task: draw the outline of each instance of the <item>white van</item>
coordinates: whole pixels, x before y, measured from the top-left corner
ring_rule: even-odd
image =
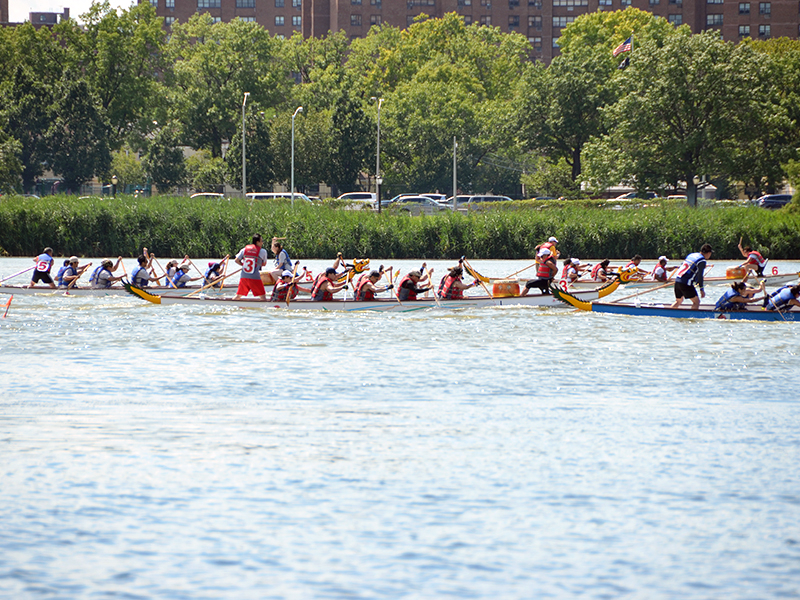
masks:
[[[256,193],[247,193],[246,197],[251,200],[291,200],[292,195],[291,192],[284,192],[272,193],[258,192]],[[294,192],[294,200],[303,202],[312,203],[311,199],[305,194]]]

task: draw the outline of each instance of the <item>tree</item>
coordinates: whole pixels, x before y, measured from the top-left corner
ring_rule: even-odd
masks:
[[[174,63],[173,73],[167,78],[174,118],[182,124],[182,133],[186,143],[195,149],[206,148],[215,157],[221,156],[223,142],[230,140],[241,125],[241,108],[244,92],[251,92],[250,101],[264,107],[276,107],[287,97],[291,80],[287,77],[281,54],[281,40],[270,37],[267,31],[255,23],[234,19],[231,23],[216,22],[207,14],[193,15],[186,24],[174,24],[168,46],[168,55]]]
[[[187,159],[186,163],[187,171],[191,187],[198,192],[219,192],[224,184],[224,163],[222,157],[213,157],[209,151],[205,150],[201,150]]]
[[[22,164],[19,157],[21,153],[21,145],[17,140],[0,130],[0,190],[6,193],[15,191],[19,188],[22,172]]]
[[[341,95],[332,112],[328,137],[328,161],[325,180],[343,190],[350,190],[354,188],[360,172],[374,155],[375,145],[373,137],[374,125],[365,113],[360,102],[347,95]]]
[[[183,151],[178,145],[178,137],[176,125],[168,125],[157,131],[144,156],[143,165],[149,177],[161,192],[170,192],[176,188],[185,185],[187,178],[187,172]]]
[[[275,173],[275,160],[273,154],[274,150],[271,146],[271,137],[270,124],[263,112],[257,111],[257,106],[253,106],[246,119],[246,174],[248,190],[256,192],[265,190],[277,180]],[[225,157],[225,178],[230,185],[238,189],[242,188],[242,145],[241,132],[237,131],[232,140]]]
[[[658,189],[684,181],[690,205],[696,205],[697,177],[707,175],[713,178],[727,175],[732,168],[732,150],[738,137],[750,129],[746,119],[750,112],[750,96],[760,93],[760,80],[751,50],[722,41],[717,32],[707,31],[693,36],[688,26],[681,26],[661,44],[654,40],[644,40],[639,43],[634,59],[623,73],[620,84],[629,93],[606,110],[609,133],[587,144],[585,158],[590,163],[589,174],[595,184],[624,181],[640,189]]]
[[[116,176],[120,186],[143,184],[146,178],[146,174],[144,166],[138,158],[138,154],[126,146],[121,149],[112,153],[112,158],[110,168],[110,174]]]

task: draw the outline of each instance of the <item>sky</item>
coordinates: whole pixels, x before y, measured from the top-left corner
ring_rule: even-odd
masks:
[[[9,0],[9,17],[11,22],[22,22],[28,20],[29,12],[51,12],[62,13],[65,7],[70,9],[70,16],[78,21],[80,15],[88,11],[92,3],[92,0]],[[116,7],[127,8],[136,1],[134,0],[110,0],[110,4]]]

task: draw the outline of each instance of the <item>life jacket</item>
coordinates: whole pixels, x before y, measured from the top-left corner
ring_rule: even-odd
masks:
[[[591,278],[595,281],[600,281],[600,282],[604,281],[600,276],[602,270],[602,275],[605,276],[607,275],[605,269],[601,263],[597,263],[592,269],[591,274]]]
[[[692,253],[687,256],[679,269],[675,279],[676,281],[686,285],[692,285],[698,275],[698,267],[702,261],[704,267],[705,265],[705,258],[701,252],[695,252],[697,253]]]
[[[330,284],[324,292],[321,288],[323,283],[326,281],[330,282],[324,273],[320,273],[317,277],[312,290],[312,300],[317,301],[333,301],[333,293],[330,289]]]
[[[101,265],[95,269],[90,277],[90,284],[98,288],[101,284],[99,280],[99,274],[104,270],[108,272],[110,277],[112,272],[103,265]],[[111,283],[107,278],[102,287],[107,288],[111,287]]]
[[[142,272],[147,273],[147,269],[141,266],[137,266],[133,271],[131,275],[131,280],[132,284],[138,287],[146,287],[149,282],[149,277],[143,277],[139,274]]]
[[[557,254],[555,244],[551,242],[546,242],[536,247],[537,252],[543,249],[547,249],[551,251],[551,255],[553,258],[557,258]]]
[[[409,275],[406,275],[401,281],[398,290],[398,297],[400,301],[404,301],[408,300],[412,301],[417,299],[416,285],[411,279]],[[403,287],[407,282],[411,283],[411,287]]]
[[[568,283],[570,283],[578,278],[578,274],[577,269],[575,269],[574,265],[570,264],[569,265],[565,265],[562,271],[561,281],[565,281]],[[570,278],[570,272],[574,273],[575,277]]]
[[[537,269],[537,277],[541,279],[553,279],[557,270],[557,266],[553,269],[552,259],[548,259],[538,264]]]
[[[463,290],[455,288],[455,283],[460,279],[455,277],[448,275],[444,284],[444,286],[440,293],[440,296],[445,299],[463,299]]]
[[[298,292],[296,284],[291,283],[285,286],[282,282],[277,282],[273,288],[270,301],[275,302],[286,302],[289,290],[291,288],[291,294],[290,298],[293,299],[297,296]]]
[[[365,289],[367,283],[371,283],[369,277],[363,276],[359,281],[356,287],[355,296],[355,301],[369,301],[375,299],[374,291],[371,289]]]
[[[260,270],[263,264],[261,256],[261,248],[254,244],[246,245],[243,251],[241,277],[247,279],[255,279],[260,280]]]
[[[666,268],[660,265],[660,262],[653,270],[651,273],[654,280],[659,281],[666,282],[668,278],[668,274]]]
[[[204,273],[204,281],[206,285],[212,282],[212,278],[215,279],[219,277],[219,273],[220,263],[212,263]]]
[[[715,305],[715,310],[720,311],[725,311],[738,310],[744,306],[740,303],[735,303],[730,300],[740,295],[740,293],[732,288],[729,288],[718,300]]]
[[[438,297],[442,297],[444,287],[449,275],[444,275],[440,281],[437,291]]]
[[[755,264],[759,267],[763,268],[766,264],[766,260],[759,252],[755,251],[751,251],[748,255],[747,264],[751,263]]]
[[[65,277],[77,275],[77,270],[70,265],[69,265],[60,269],[57,276],[58,280],[58,287],[68,287],[72,280],[66,282]]]
[[[35,270],[38,272],[49,273],[51,269],[52,265],[54,261],[50,255],[46,254],[42,254],[37,257]]]
[[[791,301],[794,297],[789,286],[784,286],[770,295],[765,308],[768,310],[777,310]]]
[[[184,275],[183,269],[178,269],[174,276],[172,280],[172,285],[177,288],[186,288],[186,282],[180,282]]]
[[[276,269],[283,271],[284,270],[292,270],[292,265],[291,260],[288,253],[284,247],[278,254],[275,259],[275,265]]]

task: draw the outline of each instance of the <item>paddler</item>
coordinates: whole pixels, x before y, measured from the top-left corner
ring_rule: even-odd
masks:
[[[252,238],[252,243],[241,249],[235,258],[235,262],[242,267],[239,284],[234,299],[239,299],[251,293],[260,299],[266,301],[266,292],[260,276],[261,267],[265,264],[268,258],[267,252],[263,247],[262,235],[256,233]]]
[[[748,245],[742,247],[742,238],[740,237],[738,248],[743,257],[747,259],[743,264],[739,265],[739,268],[744,268],[750,271],[754,271],[759,277],[763,277],[763,271],[768,261],[759,252],[754,250]]]
[[[608,272],[610,263],[610,259],[604,259],[598,263],[593,266],[590,276],[592,281],[600,283],[606,283],[609,279],[609,274]]]
[[[46,247],[40,255],[33,259],[35,266],[30,284],[26,287],[31,288],[36,286],[39,281],[46,283],[50,288],[55,288],[56,286],[50,274],[51,269],[54,263],[53,252],[52,248]]]
[[[770,311],[781,310],[787,306],[791,311],[792,306],[800,306],[800,301],[797,300],[800,295],[800,285],[796,285],[792,287],[785,286],[772,293],[765,301],[765,308]]]
[[[676,308],[680,306],[684,299],[689,299],[692,303],[692,309],[695,310],[699,309],[700,299],[705,297],[704,285],[704,273],[707,265],[707,261],[710,257],[713,251],[710,245],[706,243],[701,247],[700,252],[690,253],[684,260],[676,275],[674,287],[675,301],[670,308]],[[695,285],[699,286],[700,290],[700,298],[698,295]]]
[[[278,281],[279,278],[282,278],[282,272],[287,270],[291,272],[293,269],[293,264],[287,251],[279,238],[273,236],[271,243],[271,249],[275,256],[275,265],[271,273],[273,280]]]
[[[463,299],[465,291],[480,284],[476,279],[470,284],[466,284],[462,282],[463,274],[463,269],[460,263],[458,266],[449,268],[439,292],[439,296],[443,299],[448,299],[452,300],[459,299]]]
[[[582,273],[588,269],[588,265],[582,265],[578,258],[568,258],[564,260],[561,278],[561,284],[565,283],[568,285],[575,283],[580,277]]]
[[[393,283],[382,287],[376,285],[382,275],[381,271],[377,270],[372,270],[368,275],[361,278],[355,288],[355,301],[369,301],[375,299],[375,294],[393,289]]]
[[[640,266],[642,259],[641,255],[637,254],[632,257],[632,259],[619,271],[621,280],[624,281],[641,280],[649,273],[645,270],[640,268]]]
[[[79,260],[77,256],[71,256],[68,260],[68,264],[58,278],[58,284],[59,288],[75,288],[73,281],[77,280],[92,264],[88,262],[85,266],[79,267]]]
[[[202,279],[202,277],[198,277],[192,278],[188,273],[192,266],[188,263],[184,263],[179,268],[171,282],[175,288],[185,288],[188,283]]]
[[[423,276],[421,272],[417,270],[413,270],[406,275],[401,281],[398,288],[397,295],[400,302],[407,301],[412,301],[417,299],[417,294],[423,293],[432,289],[432,286],[424,287],[419,287],[420,282],[428,281],[427,275]],[[423,262],[423,267],[426,265]]]
[[[536,259],[537,271],[537,279],[528,281],[521,293],[521,296],[526,296],[533,287],[539,288],[542,294],[547,295],[551,293],[549,288],[558,272],[558,268],[556,262],[556,258],[549,248],[542,248],[537,253]]]
[[[131,283],[135,286],[142,288],[146,287],[149,283],[150,277],[150,272],[147,270],[151,268],[152,257],[149,261],[142,253],[137,259],[138,265],[132,272],[130,278]]]
[[[113,272],[118,268],[122,261],[122,257],[118,257],[116,264],[111,260],[107,259],[103,260],[100,266],[94,270],[90,278],[91,287],[97,289],[105,289],[110,288],[112,284],[122,279],[125,276],[113,276]]]
[[[208,267],[205,272],[203,276],[203,285],[208,285],[212,284],[217,281],[222,277],[222,273],[221,273],[223,265],[222,262],[217,262],[213,261],[208,263]]]
[[[754,296],[760,292],[764,292],[766,282],[762,281],[760,287],[748,287],[745,282],[734,282],[731,286],[718,300],[715,306],[715,310],[725,312],[742,310],[746,310],[746,304],[756,302],[766,298],[766,296],[757,298]]]
[[[663,282],[667,282],[669,275],[669,271],[673,271],[679,267],[675,266],[667,267],[668,259],[666,256],[660,256],[656,265],[649,275],[652,276],[653,280]]]
[[[534,247],[538,257],[540,251],[543,249],[546,249],[550,251],[552,256],[556,259],[558,259],[559,255],[556,245],[558,242],[557,238],[553,236],[550,236],[547,242],[540,244]]]
[[[281,279],[274,285],[270,299],[271,302],[286,302],[287,298],[291,300],[295,299],[299,291],[311,293],[312,290],[300,287],[297,283],[301,280],[302,275],[293,275],[292,271],[284,270],[281,274]]]
[[[328,267],[324,273],[319,275],[316,280],[311,293],[313,301],[332,301],[334,294],[343,289],[347,289],[347,285],[346,281],[339,284],[334,283],[337,277],[336,269],[333,267]]]

